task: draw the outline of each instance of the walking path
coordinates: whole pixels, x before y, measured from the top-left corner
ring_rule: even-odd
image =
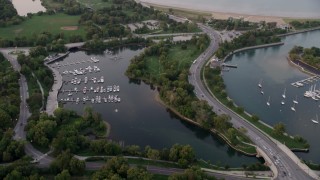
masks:
[[[40,112],[43,111],[45,102],[44,93],[43,87],[42,86],[38,79],[32,71],[32,75],[36,80],[41,92],[42,96],[42,105],[40,109]]]
[[[53,115],[53,113],[58,107],[58,95],[60,88],[61,90],[62,84],[62,77],[60,73],[56,69],[52,68],[49,64],[45,63],[45,64],[53,73],[54,79],[54,83],[52,88],[49,92],[49,93],[46,106],[46,111],[48,115]]]

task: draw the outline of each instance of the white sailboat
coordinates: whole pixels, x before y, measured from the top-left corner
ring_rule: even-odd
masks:
[[[270,95],[266,104],[269,106],[270,106]]]
[[[262,88],[262,79],[261,79],[258,84],[258,87],[261,88]]]
[[[291,108],[291,110],[295,112],[296,111],[295,106],[295,102]]]
[[[293,100],[294,105],[295,104],[298,104],[297,97],[297,95],[295,100]]]
[[[286,98],[286,89],[285,87],[284,92],[282,95],[283,98]]]
[[[262,89],[261,92],[262,96],[264,93],[264,91]]]
[[[312,97],[313,91],[313,85],[312,85],[309,90],[310,91],[306,91],[304,94],[304,98],[305,97],[309,98]]]
[[[283,101],[282,99],[281,104],[284,105],[285,103],[284,99]]]
[[[316,115],[316,119],[318,120],[311,119],[312,122],[316,124],[319,124],[318,115]]]

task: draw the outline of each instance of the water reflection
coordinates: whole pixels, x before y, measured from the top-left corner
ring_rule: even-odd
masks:
[[[101,113],[103,118],[107,120],[111,125],[111,129],[110,138],[116,141],[123,141],[125,145],[136,144],[142,147],[149,145],[154,148],[160,148],[169,147],[176,143],[185,144],[189,144],[195,149],[197,157],[214,162],[226,162],[231,166],[239,166],[243,163],[253,163],[259,161],[256,158],[248,157],[236,152],[231,153],[228,146],[220,138],[215,135],[211,135],[208,131],[203,130],[180,119],[155,100],[157,93],[154,87],[139,81],[132,80],[125,76],[125,72],[132,58],[143,50],[134,46],[129,48],[124,48],[114,49],[114,54],[123,57],[118,61],[110,60],[108,54],[93,55],[101,61],[97,64],[101,67],[101,71],[94,76],[105,76],[105,84],[119,84],[121,89],[118,96],[121,96],[121,103],[114,104],[90,104],[95,110]],[[91,58],[87,53],[81,51],[71,53],[62,63],[73,62]],[[64,104],[66,108],[72,109],[82,114],[83,104]],[[69,89],[74,86],[66,85],[62,89]],[[80,68],[81,65],[76,64],[72,68]],[[84,85],[79,85],[78,89],[83,88]],[[59,95],[59,99],[63,97],[63,95]],[[84,78],[82,75],[77,78]],[[118,112],[113,111],[118,108]],[[63,68],[59,70],[63,72]]]
[[[320,146],[318,138],[320,135],[320,126],[313,124],[310,119],[315,117],[316,114],[320,114],[319,102],[304,98],[303,94],[311,85],[307,85],[301,88],[292,87],[291,83],[309,77],[290,64],[287,60],[288,53],[295,45],[307,47],[315,46],[320,48],[320,31],[316,31],[289,36],[283,39],[284,45],[276,47],[263,48],[255,50],[250,50],[231,57],[227,60],[232,64],[237,64],[238,68],[231,71],[223,75],[229,96],[233,99],[235,103],[244,107],[249,112],[257,115],[268,124],[273,125],[278,122],[283,122],[286,126],[287,131],[292,135],[300,135],[308,140],[311,146],[309,153],[298,153],[299,157],[319,163],[320,163]],[[295,107],[297,112],[293,112],[290,108],[293,104],[293,100],[297,96],[300,103]],[[265,95],[261,95],[260,91],[256,84],[263,78],[263,88]],[[281,106],[282,94],[286,87],[286,104]],[[266,102],[269,96],[271,97],[271,106],[267,107]],[[320,87],[320,82],[318,82],[316,87]],[[252,55],[252,51],[255,53]]]

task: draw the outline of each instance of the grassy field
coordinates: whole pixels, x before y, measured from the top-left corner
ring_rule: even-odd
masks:
[[[208,17],[212,17],[212,14],[208,12],[199,11],[195,10],[192,10],[181,8],[172,7],[160,5],[150,3],[146,3],[149,5],[153,7],[158,10],[165,12],[169,12],[170,9],[172,15],[173,14],[181,17],[185,17],[192,20],[198,20],[199,16]]]
[[[104,2],[101,0],[78,0],[79,3],[87,7],[90,7],[94,9],[95,10],[100,9],[106,7],[111,7],[112,3],[113,4],[111,0]]]
[[[64,33],[65,37],[68,37],[72,35],[80,35],[84,37],[85,33],[85,28],[80,26],[78,30],[64,30],[60,29],[63,27],[70,26],[77,26],[80,18],[80,16],[71,16],[64,14],[56,14],[54,15],[50,15],[36,16],[36,15],[29,19],[18,25],[15,25],[3,28],[0,28],[0,37],[2,37],[6,39],[10,39],[10,40],[20,36],[20,37],[25,36],[28,38],[32,37],[34,34],[38,34],[45,31],[49,32],[53,34]]]
[[[52,0],[41,0],[44,7],[49,10],[58,9],[63,7],[63,4],[61,3],[55,2]]]
[[[194,45],[188,45],[188,48],[184,50],[182,50],[180,46],[172,46],[169,51],[168,57],[168,61],[177,61],[178,67],[177,65],[177,70],[179,70],[185,67],[185,66],[189,66],[193,61],[195,59],[199,56],[200,52]],[[150,56],[152,57],[147,57],[146,62],[147,60],[147,72],[153,77],[159,77],[160,74],[163,73],[163,68],[159,62],[159,58],[155,56]]]

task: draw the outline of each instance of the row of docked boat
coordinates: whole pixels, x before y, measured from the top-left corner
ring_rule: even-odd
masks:
[[[84,94],[88,93],[86,92],[102,93],[118,92],[120,92],[120,86],[116,85],[112,85],[114,86],[107,86],[107,88],[105,88],[102,86],[98,86],[95,88],[94,89],[91,85],[90,89],[86,87],[84,87],[82,91],[83,91]]]
[[[89,66],[87,67],[83,69],[84,68],[74,69],[73,71],[69,70],[66,70],[61,73],[64,75],[66,75],[71,74],[75,76],[78,75],[83,75],[89,73],[93,73],[100,72],[100,68],[97,66],[92,66],[94,67]]]
[[[91,80],[94,84],[99,83],[104,83],[104,76],[99,77],[101,78],[92,77]],[[72,84],[77,85],[81,84],[82,80],[83,79],[79,78],[75,77],[76,78],[72,78],[70,82]],[[84,84],[87,84],[89,81],[88,77],[85,77],[83,81],[84,81]],[[66,82],[68,82],[67,80]]]
[[[93,97],[85,96],[81,99],[79,97],[75,98],[71,97],[63,98],[60,99],[60,102],[65,103],[69,102],[79,104],[81,101],[84,104],[88,102],[94,103],[98,103],[99,104],[103,102],[106,103],[119,103],[121,102],[121,98],[117,95],[109,95],[106,97],[97,96]]]
[[[82,90],[83,94],[90,93],[90,92],[97,93],[107,93],[116,92],[120,92],[120,86],[118,85],[114,85],[112,86],[107,86],[106,88],[103,86],[97,86],[95,89],[92,85],[90,88],[84,87]],[[68,96],[72,96],[73,94],[74,93],[78,93],[79,91],[77,87],[73,88],[75,89],[65,90],[61,90],[60,93],[68,93]]]
[[[79,61],[73,62],[61,63],[61,64],[58,62],[55,63],[56,67],[59,67],[57,68],[62,67],[69,66],[78,64],[87,63],[85,62],[93,63],[91,62],[96,63],[98,63],[100,60],[95,57],[91,57],[90,59],[86,60]]]
[[[94,57],[89,58],[93,61],[91,62],[98,63],[100,60],[95,57]]]
[[[320,98],[320,90],[316,90],[316,85],[312,85],[309,90],[304,93],[304,97],[308,98],[312,98],[313,100],[318,101]]]

